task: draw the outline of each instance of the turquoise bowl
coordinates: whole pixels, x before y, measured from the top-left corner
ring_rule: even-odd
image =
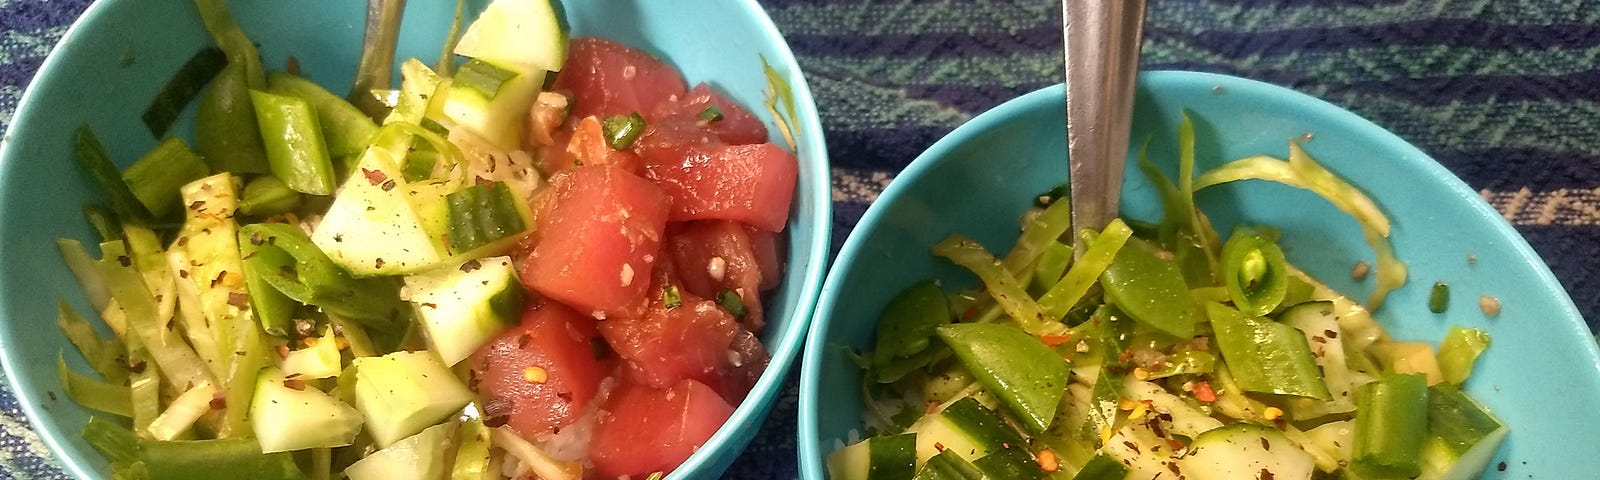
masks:
[[[1141,75],[1133,121],[1134,147],[1149,141],[1149,157],[1175,176],[1177,123],[1185,110],[1196,125],[1198,171],[1248,155],[1267,154],[1286,159],[1289,140],[1299,140],[1312,156],[1368,193],[1393,220],[1392,240],[1399,257],[1411,266],[1409,282],[1391,295],[1376,317],[1395,337],[1437,343],[1450,325],[1483,328],[1492,335],[1493,345],[1480,359],[1466,388],[1512,428],[1495,462],[1505,462],[1508,478],[1593,478],[1593,459],[1576,453],[1600,451],[1600,350],[1569,297],[1528,244],[1477,194],[1418,149],[1377,126],[1335,106],[1294,91],[1246,79],[1190,72],[1148,72]],[[846,351],[870,348],[877,316],[892,296],[915,281],[936,277],[952,288],[976,285],[968,273],[928,254],[931,246],[953,232],[968,235],[993,250],[1005,251],[1016,238],[1019,217],[1035,195],[1065,180],[1064,89],[1057,85],[1029,94],[982,114],[933,145],[891,183],[851,233],[825,283],[802,366],[798,448],[804,479],[825,479],[827,455],[862,429],[860,373]],[[1222,233],[1241,221],[1280,226],[1287,259],[1342,292],[1363,300],[1373,285],[1352,280],[1352,265],[1371,256],[1354,221],[1309,192],[1253,180],[1200,191],[1196,199]],[[1130,159],[1122,201],[1122,215],[1148,221],[1160,217],[1156,193]],[[1446,314],[1432,314],[1426,304],[1433,282],[1448,281],[1453,292]],[[1498,317],[1489,318],[1478,308],[1479,295],[1494,295],[1504,304]]]
[[[103,477],[105,461],[78,437],[89,414],[61,393],[54,362],[61,351],[79,371],[89,371],[54,324],[57,299],[64,299],[82,313],[90,308],[54,249],[53,238],[93,239],[79,209],[86,202],[104,200],[73,162],[70,134],[85,122],[99,135],[112,157],[125,166],[156,143],[138,118],[149,100],[190,55],[211,43],[190,1],[97,2],[67,33],[25,94],[0,151],[0,315],[0,354],[8,377],[34,427],[72,475],[81,478]],[[761,62],[763,57],[793,86],[798,127],[799,184],[786,233],[788,245],[784,285],[771,300],[770,321],[762,336],[774,360],[728,423],[674,474],[675,478],[713,478],[725,469],[755,434],[773,404],[802,343],[828,259],[831,221],[829,167],[814,102],[793,56],[773,24],[754,0],[702,0],[691,4],[648,0],[566,1],[565,16],[574,34],[606,36],[663,57],[691,82],[710,81],[772,125],[764,103],[768,89]],[[234,17],[261,47],[266,65],[278,68],[292,55],[306,75],[338,92],[351,82],[363,31],[365,2],[311,0],[231,1]],[[407,10],[398,58],[436,59],[453,14],[454,1],[412,1]],[[192,107],[174,131],[191,131]],[[478,12],[488,1],[472,0],[467,10]]]

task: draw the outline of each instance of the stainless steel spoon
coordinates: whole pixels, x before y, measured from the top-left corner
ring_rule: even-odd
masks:
[[[1117,213],[1127,152],[1146,0],[1063,0],[1069,165],[1072,231],[1075,239],[1083,228],[1101,230]],[[1081,240],[1075,252],[1082,253]]]

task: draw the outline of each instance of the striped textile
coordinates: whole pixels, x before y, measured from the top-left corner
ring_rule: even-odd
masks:
[[[1600,321],[1600,161],[1600,1],[1542,0],[1151,0],[1143,62],[1146,68],[1199,70],[1245,76],[1295,88],[1349,109],[1408,139],[1456,173],[1506,216],[1548,262],[1594,328]],[[817,96],[833,161],[836,245],[895,173],[938,137],[986,109],[1015,96],[1058,81],[1061,71],[1059,6],[1055,0],[761,0],[794,49]],[[0,0],[0,125],[9,120],[17,98],[48,51],[89,0]],[[753,444],[727,474],[728,478],[796,478],[795,455],[795,392],[791,386]],[[64,478],[28,427],[9,391],[0,390],[0,476],[15,478]]]

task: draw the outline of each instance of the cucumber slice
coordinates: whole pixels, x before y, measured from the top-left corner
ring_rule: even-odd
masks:
[[[1190,453],[1178,462],[1182,475],[1194,480],[1226,480],[1246,478],[1271,478],[1282,480],[1311,478],[1315,465],[1312,456],[1298,448],[1282,433],[1272,428],[1250,424],[1235,424],[1201,434],[1191,445]],[[1262,472],[1271,472],[1270,477]]]
[[[490,450],[490,431],[479,417],[462,422],[460,429],[457,450],[451,469],[450,480],[498,480],[500,476],[499,470],[491,467],[493,465]]]
[[[1455,387],[1447,385],[1437,385],[1429,389],[1428,438],[1424,444],[1422,453],[1423,471],[1420,480],[1462,480],[1474,478],[1484,471],[1509,433],[1509,429],[1476,401]]]
[[[1163,387],[1150,382],[1140,381],[1131,376],[1124,378],[1123,395],[1135,401],[1150,401],[1152,410],[1168,413],[1172,418],[1168,429],[1170,433],[1193,439],[1204,432],[1221,427],[1222,423],[1177,396],[1167,392]]]
[[[928,460],[916,473],[912,480],[987,480],[988,478],[981,470],[952,451],[947,450]]]
[[[967,397],[953,403],[939,414],[924,417],[908,428],[908,432],[916,433],[917,457],[919,463],[926,462],[942,451],[953,451],[964,460],[973,461],[981,458],[1007,446],[1025,445],[1019,433],[1011,427],[995,412],[983,406],[975,398]]]
[[[522,286],[517,280],[514,264],[509,257],[494,257],[445,265],[434,270],[405,278],[405,285],[410,294],[409,302],[414,305],[431,348],[438,354],[445,365],[452,366],[469,356],[492,337],[517,322],[525,297]]]
[[[411,198],[399,163],[400,157],[391,149],[381,145],[374,145],[366,150],[356,168],[340,189],[335,199],[312,236],[312,241],[335,262],[356,276],[396,275],[420,272],[442,263],[448,256],[443,240],[428,231]]]
[[[834,452],[828,459],[829,478],[833,480],[902,480],[910,478],[915,473],[916,461],[917,433],[906,433],[897,435],[872,437]]]
[[[441,480],[449,470],[447,455],[456,424],[451,422],[431,426],[412,436],[405,438],[354,463],[343,472],[351,480]]]
[[[471,258],[502,253],[525,234],[531,231],[534,225],[532,215],[525,202],[517,196],[507,182],[497,181],[488,183],[475,184],[447,194],[444,199],[449,232],[450,250],[455,255]]]
[[[1127,467],[1110,455],[1102,454],[1097,454],[1074,476],[1072,480],[1121,480],[1125,478],[1128,471]]]
[[[567,56],[568,33],[563,26],[552,1],[547,0],[494,0],[469,26],[453,50],[457,55],[522,66],[543,71],[560,71]]]
[[[360,431],[363,420],[361,414],[349,405],[313,387],[302,384],[293,387],[287,386],[284,373],[274,368],[265,368],[257,375],[255,393],[251,403],[250,414],[254,433],[264,453],[300,450],[311,448],[324,448],[350,445]]]
[[[470,402],[473,395],[431,351],[397,352],[379,357],[362,357],[352,361],[351,372],[341,376],[341,382],[352,382],[343,377],[353,376],[354,406],[365,416],[367,428],[380,448],[385,448],[399,441],[441,421]]]
[[[494,82],[470,82],[460,78],[445,86],[446,96],[442,112],[445,118],[502,150],[509,151],[521,149],[521,137],[529,110],[544,82],[546,70],[478,58],[465,66],[493,72],[472,76],[476,78],[493,78]]]
[[[1012,444],[1008,447],[1002,448],[971,463],[989,478],[1015,480],[1039,480],[1044,478],[1045,474],[1032,455],[1024,446],[1017,444]]]

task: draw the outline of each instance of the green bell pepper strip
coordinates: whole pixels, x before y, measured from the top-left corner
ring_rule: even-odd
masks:
[[[1289,144],[1289,160],[1285,162],[1269,156],[1254,156],[1230,162],[1205,173],[1196,179],[1196,188],[1201,189],[1224,183],[1248,179],[1260,179],[1309,190],[1324,198],[1340,210],[1354,217],[1363,230],[1364,239],[1375,252],[1377,285],[1367,301],[1367,309],[1376,311],[1389,292],[1407,282],[1407,267],[1395,255],[1389,239],[1391,224],[1371,198],[1316,162],[1296,143]]]
[[[1460,385],[1470,376],[1476,359],[1488,348],[1491,342],[1489,335],[1481,329],[1452,326],[1443,339],[1438,350],[1437,357],[1441,373],[1446,381],[1455,385]]]
[[[1206,308],[1220,352],[1239,387],[1246,391],[1313,398],[1326,401],[1333,399],[1318,369],[1304,334],[1293,327],[1260,317],[1248,316],[1237,310],[1217,303],[1207,303]]]
[[[379,126],[360,109],[309,80],[287,72],[273,72],[267,75],[267,89],[271,93],[299,98],[311,104],[316,113],[329,154],[335,157],[348,157],[363,153]]]
[[[1419,374],[1387,374],[1375,381],[1358,387],[1353,452],[1350,468],[1356,473],[1368,478],[1413,478],[1421,473],[1421,452],[1428,433],[1429,390],[1424,376]]]
[[[270,173],[270,168],[250,95],[250,88],[243,65],[230,64],[213,81],[203,94],[197,106],[195,124],[195,149],[208,164],[213,173],[257,174]]]
[[[293,300],[275,287],[266,277],[274,269],[292,268],[296,259],[280,248],[273,248],[260,241],[258,233],[260,229],[240,229],[238,241],[242,258],[242,272],[250,298],[250,304],[263,331],[268,334],[286,338],[293,331],[292,318],[294,307]]]
[[[181,206],[179,190],[182,185],[209,175],[209,168],[201,157],[193,152],[180,138],[169,137],[139,159],[122,173],[122,177],[133,194],[155,218],[166,218]]]
[[[991,297],[1028,333],[1034,335],[1058,334],[1065,331],[1066,327],[1058,321],[1059,316],[1051,317],[1029,296],[1020,282],[1003,268],[998,260],[978,243],[962,235],[953,234],[933,247],[933,254],[947,259],[970,270],[981,279]]]
[[[251,180],[242,190],[239,200],[239,212],[249,216],[262,217],[280,214],[292,211],[299,207],[302,202],[301,194],[288,187],[283,181],[274,176],[262,176]]]
[[[933,357],[930,347],[937,328],[953,321],[947,299],[936,282],[929,280],[914,284],[901,291],[888,305],[880,317],[877,325],[875,347],[872,354],[872,363],[875,376],[880,383],[894,382],[909,372],[926,365]]]
[[[1248,316],[1263,316],[1277,309],[1287,295],[1287,264],[1282,251],[1275,242],[1247,227],[1238,227],[1224,245],[1222,255],[1223,281],[1233,305]]]
[[[233,19],[227,8],[225,0],[195,0],[195,4],[200,15],[203,25],[226,56],[230,65],[238,65],[242,68],[248,88],[255,89],[265,88],[265,75],[257,48],[254,43]]]
[[[58,375],[65,394],[79,404],[89,409],[129,418],[133,418],[132,395],[131,389],[126,385],[109,383],[87,377],[72,370],[67,364],[63,356],[58,354]]]
[[[1179,338],[1188,338],[1195,335],[1200,316],[1176,261],[1162,255],[1156,247],[1140,239],[1129,239],[1100,277],[1107,301],[1139,323]]]
[[[80,166],[110,198],[112,209],[121,219],[137,222],[148,222],[152,217],[151,212],[139,199],[130,188],[117,167],[109,157],[102,144],[87,125],[80,125],[75,132],[74,141],[76,158]]]
[[[314,195],[331,195],[336,187],[333,167],[316,112],[310,103],[300,98],[252,90],[250,94],[255,110],[260,134],[263,139],[272,173],[292,189]]]
[[[1025,428],[1034,433],[1042,433],[1049,428],[1068,383],[1068,366],[1065,360],[1053,350],[1025,332],[1012,326],[999,324],[952,324],[938,327],[935,332],[951,348],[957,358],[980,383],[997,396],[1018,417]]]
[[[1073,246],[1056,241],[1051,241],[1045,245],[1033,267],[1028,287],[1030,293],[1036,293],[1041,296],[1062,279],[1072,262]]]
[[[1039,299],[1039,303],[1049,319],[1062,319],[1076,304],[1080,302],[1097,280],[1110,265],[1132,235],[1132,230],[1119,218],[1111,221],[1100,234],[1086,244],[1085,251],[1070,267],[1062,278],[1057,282]]]
[[[405,320],[398,294],[398,284],[388,277],[356,279],[337,265],[310,241],[302,229],[292,225],[260,223],[241,227],[239,235],[240,243],[255,248],[257,254],[246,259],[247,270],[254,269],[268,284],[288,297],[301,303],[320,307],[329,313],[362,322],[370,328],[385,330],[398,328]]]
[[[126,355],[126,349],[119,340],[102,338],[90,323],[69,306],[65,301],[59,301],[57,325],[89,364],[103,379],[114,384],[122,384],[126,383],[128,373],[123,363],[117,359]]]
[[[1048,206],[1037,215],[1030,218],[1023,227],[1017,241],[1001,263],[1004,269],[1015,277],[1022,279],[1029,266],[1034,264],[1045,252],[1050,245],[1055,243],[1071,226],[1071,202],[1061,202],[1057,201]]]

